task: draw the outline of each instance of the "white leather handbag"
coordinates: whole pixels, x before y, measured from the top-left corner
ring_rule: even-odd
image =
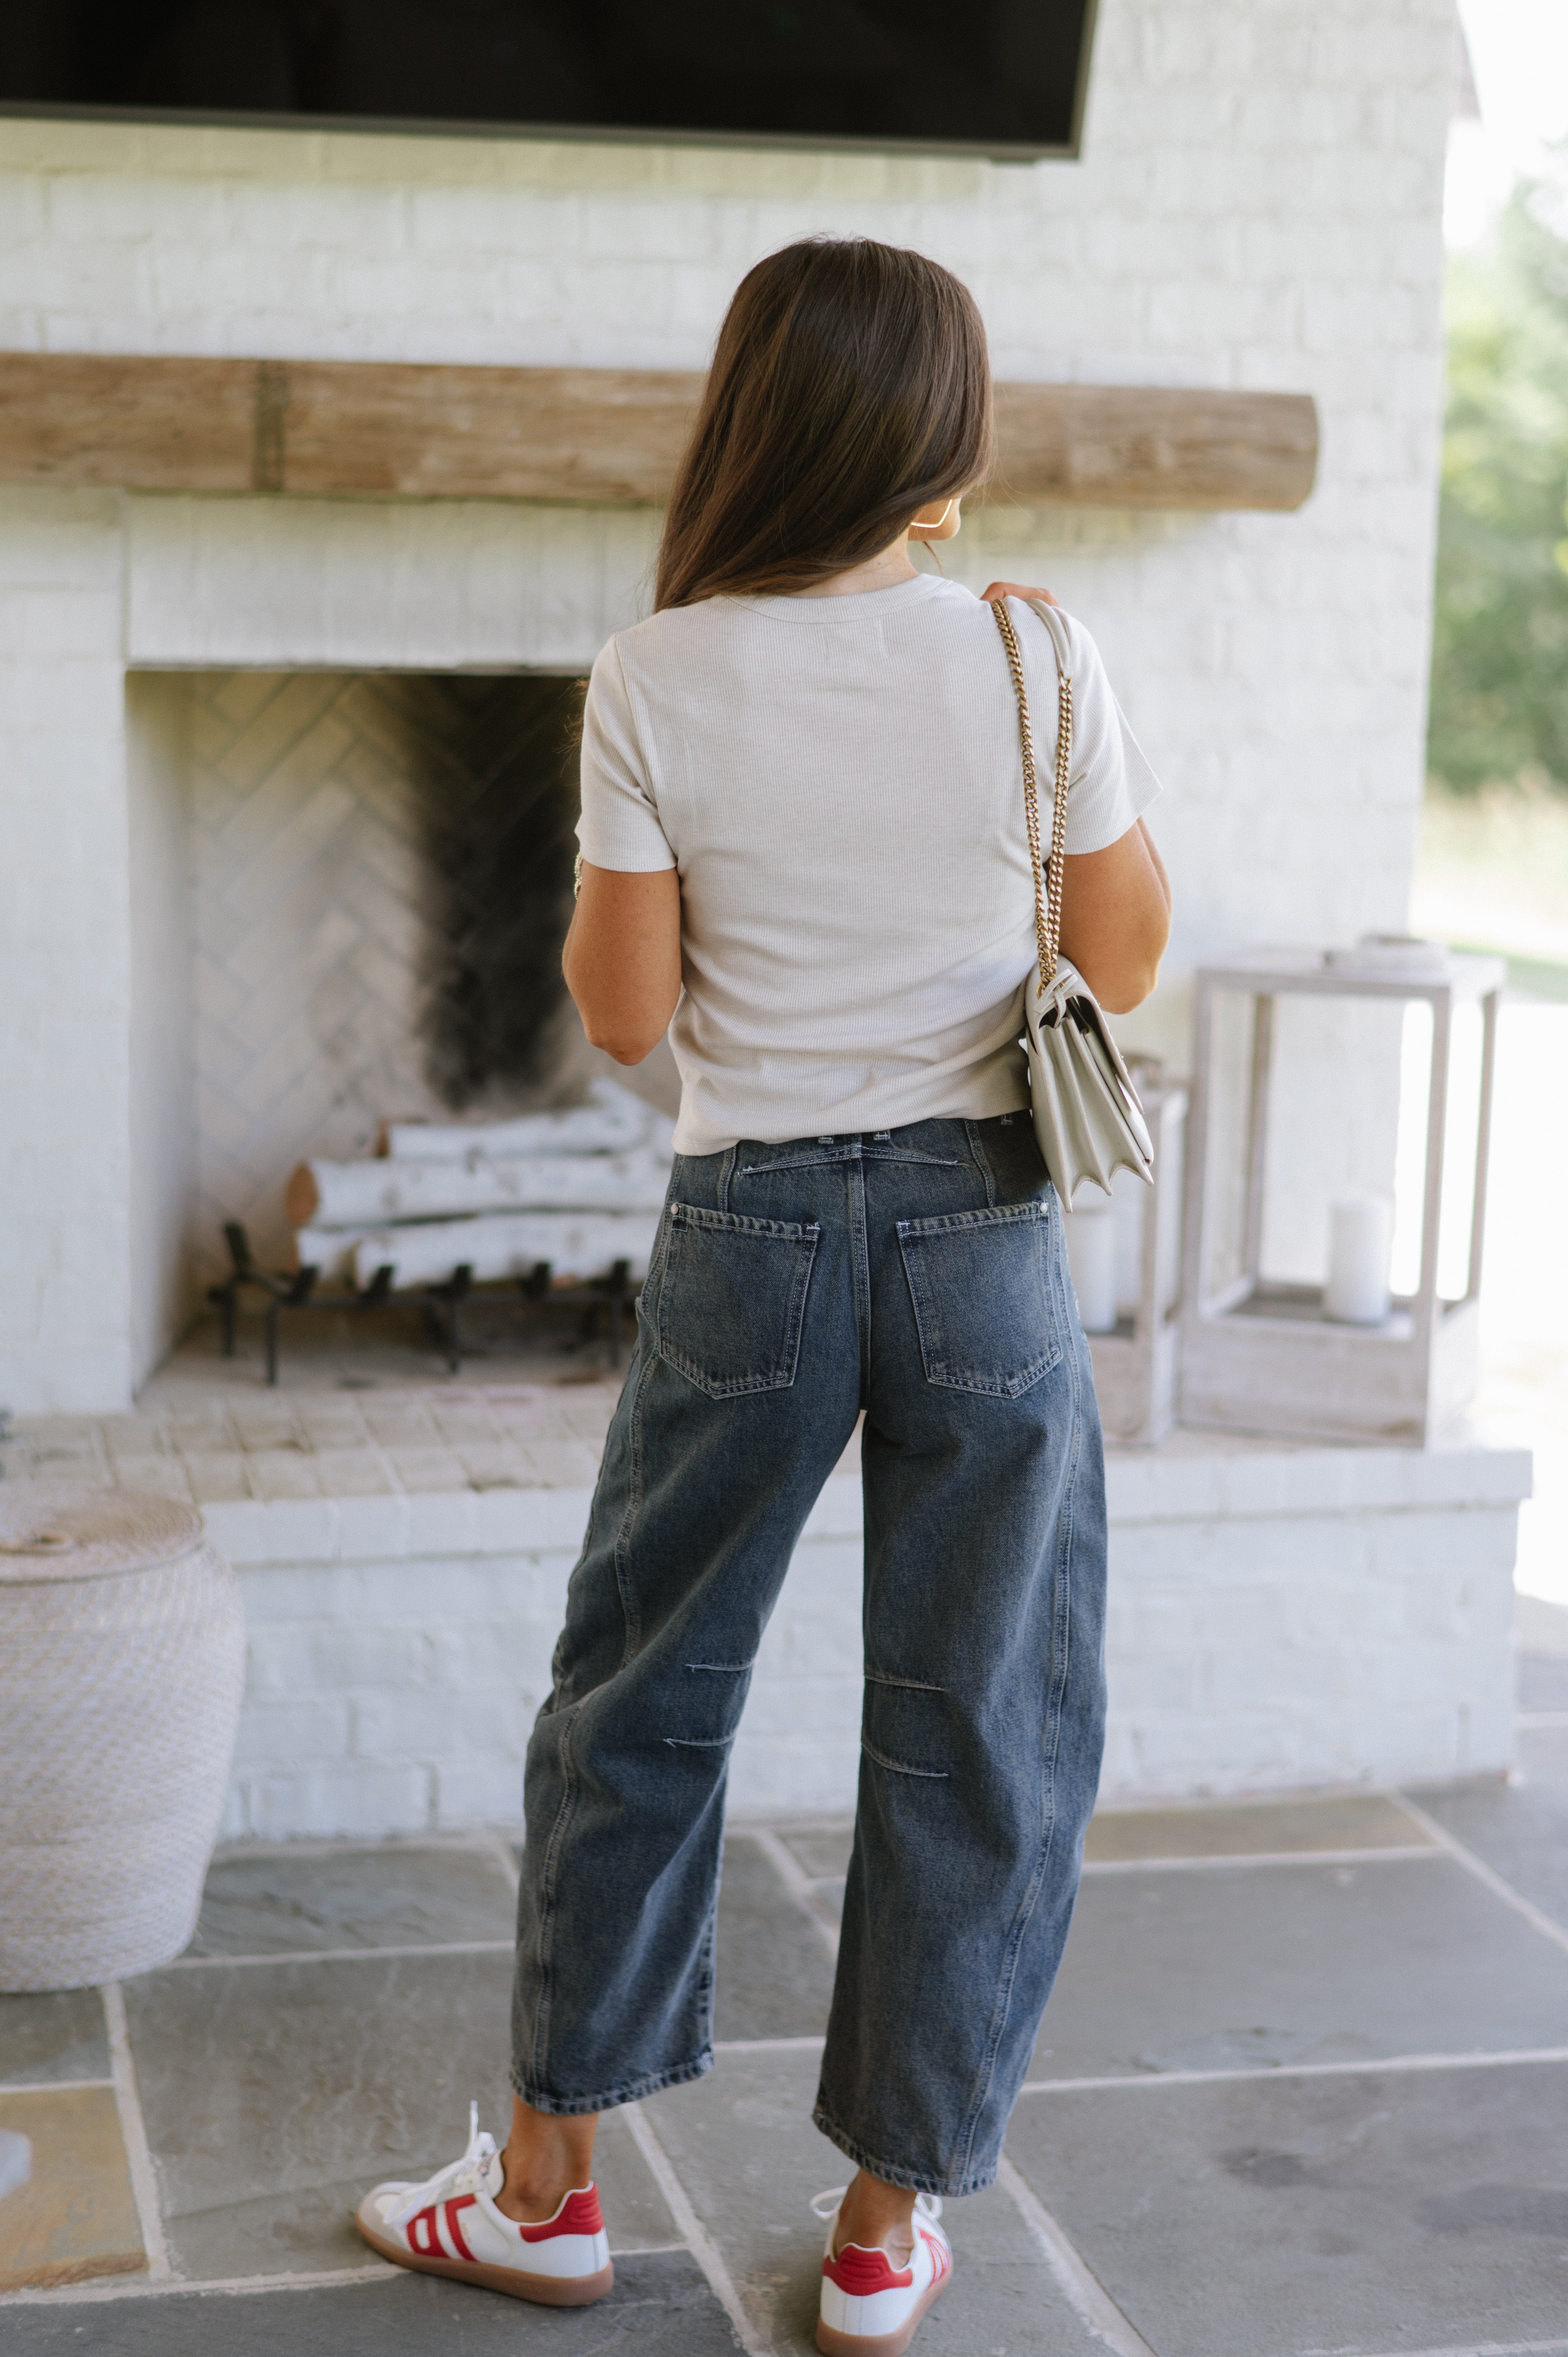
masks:
[[[1024,991],[1033,1126],[1047,1171],[1068,1209],[1079,1184],[1090,1179],[1108,1193],[1116,1168],[1132,1168],[1146,1183],[1153,1181],[1153,1146],[1131,1076],[1091,990],[1074,966],[1058,953],[1066,826],[1073,721],[1070,642],[1058,613],[1037,600],[1028,600],[1050,636],[1058,664],[1058,699],[1051,845],[1047,867],[1042,857],[1035,759],[1023,664],[1014,624],[1004,598],[992,605],[1013,676],[1018,706],[1026,823],[1034,880],[1038,960]]]

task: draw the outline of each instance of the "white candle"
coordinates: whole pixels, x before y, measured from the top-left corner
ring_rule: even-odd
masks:
[[[1065,1216],[1069,1260],[1083,1329],[1090,1334],[1113,1332],[1117,1320],[1117,1224],[1111,1198],[1087,1183],[1079,1190],[1074,1210]]]
[[[1384,1323],[1391,1310],[1390,1277],[1393,1222],[1393,1201],[1385,1196],[1370,1194],[1345,1198],[1332,1204],[1328,1280],[1324,1297],[1325,1316],[1336,1321],[1371,1326]]]

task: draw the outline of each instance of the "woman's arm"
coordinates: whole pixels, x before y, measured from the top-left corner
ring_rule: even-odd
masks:
[[[583,862],[581,889],[563,953],[563,972],[589,1041],[624,1066],[639,1064],[664,1035],[682,993],[680,886],[677,869],[628,872],[603,869]]]
[[[1121,839],[1097,853],[1064,856],[1060,946],[1108,1013],[1130,1012],[1153,992],[1170,929],[1170,889],[1165,868],[1142,818]]]
[[[1128,1013],[1152,993],[1168,936],[1172,898],[1168,874],[1143,819],[1122,837],[1099,853],[1065,856],[1060,946],[1109,1013]],[[993,582],[982,595],[992,603],[1010,595],[1059,604],[1049,590],[1009,582]]]

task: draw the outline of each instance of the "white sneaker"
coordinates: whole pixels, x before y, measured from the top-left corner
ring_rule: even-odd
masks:
[[[568,2191],[551,2219],[537,2224],[520,2224],[500,2213],[493,2199],[504,2182],[503,2164],[491,2137],[478,2129],[477,2104],[470,2107],[470,2144],[461,2158],[422,2183],[392,2180],[377,2187],[362,2199],[353,2216],[360,2234],[381,2255],[408,2268],[442,2275],[542,2304],[563,2307],[589,2304],[609,2291],[615,2280],[596,2186]]]
[[[817,2216],[830,2220],[822,2272],[817,2347],[829,2357],[903,2357],[922,2319],[952,2274],[952,2255],[947,2237],[938,2223],[942,2206],[940,2198],[918,2194],[913,2220],[914,2250],[908,2266],[897,2269],[886,2250],[851,2244],[833,2254],[838,2209],[846,2189],[840,2187],[817,2197],[811,2205]]]

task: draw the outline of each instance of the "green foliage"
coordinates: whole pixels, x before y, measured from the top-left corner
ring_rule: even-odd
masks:
[[[1568,789],[1568,242],[1551,226],[1548,191],[1525,184],[1516,192],[1487,249],[1452,261],[1449,280],[1449,377],[1437,571],[1428,765],[1435,776],[1461,790],[1533,772]]]

